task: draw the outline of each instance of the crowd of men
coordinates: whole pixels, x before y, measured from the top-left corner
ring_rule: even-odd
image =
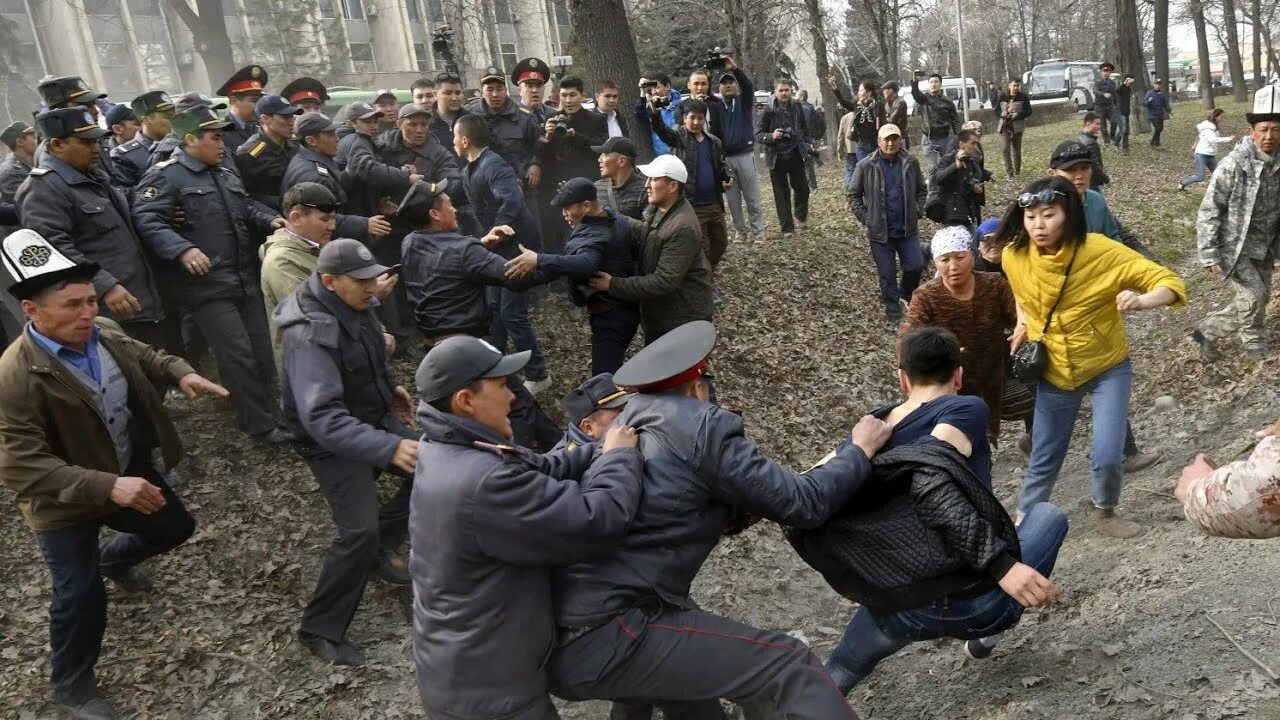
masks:
[[[890,411],[862,418],[832,454],[809,472],[794,473],[769,460],[744,436],[741,418],[717,407],[710,358],[715,342],[715,274],[734,241],[763,237],[756,152],[762,150],[784,239],[805,225],[820,115],[782,78],[758,113],[750,78],[725,56],[720,70],[695,70],[683,96],[662,73],[641,82],[642,97],[629,115],[619,111],[617,83],[560,77],[547,104],[548,67],[537,57],[483,72],[480,96],[464,103],[462,78],[448,73],[415,81],[408,105],[383,89],[328,116],[323,83],[299,77],[274,94],[262,66],[242,67],[210,96],[154,90],[117,105],[76,77],[45,78],[33,124],[15,120],[0,135],[13,152],[0,168],[3,267],[12,281],[3,306],[7,349],[0,363],[0,470],[32,529],[54,580],[50,622],[52,699],[73,719],[118,718],[94,677],[106,622],[105,577],[123,592],[146,592],[153,584],[138,564],[185,542],[196,525],[174,488],[183,450],[165,405],[174,393],[228,397],[239,429],[260,443],[293,447],[315,477],[337,530],[297,629],[299,644],[325,662],[361,666],[365,652],[347,633],[371,578],[413,587],[419,691],[432,717],[556,718],[550,697],[614,700],[618,717],[723,718],[719,698],[734,699],[753,717],[856,718],[844,697],[857,678],[833,682],[803,642],[699,610],[689,585],[721,535],[767,517],[800,532],[821,527],[880,472],[944,472],[971,491],[990,494],[986,404],[958,396],[961,351],[955,336],[934,327],[908,334],[898,347],[906,407],[942,398],[935,418],[908,438]],[[926,184],[941,190],[939,223],[973,239],[982,204],[971,193],[987,179],[977,131],[960,125],[935,76],[927,93],[911,88],[926,117],[922,145],[930,180],[905,148],[905,114],[895,86],[861,88],[848,129],[861,159],[850,172],[850,205],[872,239],[887,314],[893,322],[921,278],[918,220],[927,210]],[[1022,564],[1015,526],[994,499],[976,509],[952,498],[938,508],[963,525],[974,512],[992,528],[991,546],[944,585],[915,577],[904,597],[920,599],[941,587],[1007,602],[1010,616],[1054,598],[1051,558]],[[591,327],[591,377],[562,401],[570,423],[565,431],[538,404],[552,380],[529,312],[541,285],[562,287]],[[1233,263],[1242,299],[1203,327],[1202,348],[1259,313],[1248,262]],[[1024,96],[1012,82],[1002,107],[1007,167],[1020,167]],[[1093,117],[1079,141],[1054,153],[1053,172],[1083,164],[1099,175]],[[1260,189],[1210,184],[1219,215],[1234,217],[1236,192],[1275,193],[1273,171]],[[1275,236],[1275,203],[1252,203],[1248,238]],[[1270,163],[1280,131],[1255,141],[1258,154],[1237,161]],[[394,358],[416,365],[412,391],[390,365]],[[638,165],[637,133],[646,133],[657,157]],[[1275,93],[1258,125],[1280,124]],[[396,491],[380,499],[377,480],[392,475]],[[1221,252],[1226,240],[1201,238],[1204,253]],[[1099,222],[1114,221],[1096,191]],[[99,547],[102,525],[120,532]],[[1088,212],[1089,173],[1079,189]],[[627,358],[638,333],[644,348]],[[216,384],[195,370],[216,369]]]

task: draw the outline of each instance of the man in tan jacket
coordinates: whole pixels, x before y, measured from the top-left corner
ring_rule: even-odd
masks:
[[[22,333],[0,357],[0,478],[16,495],[18,508],[33,530],[52,578],[53,596],[50,608],[51,677],[54,702],[76,720],[100,720],[117,717],[109,702],[98,694],[94,672],[106,624],[105,575],[126,593],[150,590],[151,582],[137,564],[182,544],[194,532],[195,522],[152,461],[152,450],[158,447],[168,468],[179,462],[183,451],[174,426],[166,415],[156,383],[176,384],[190,399],[202,394],[226,397],[228,391],[198,375],[182,360],[94,323],[99,308],[92,280],[98,269],[95,263],[74,264],[34,231],[21,230],[6,237],[0,245],[4,268],[15,282],[11,288],[29,322]],[[104,524],[119,532],[99,547],[99,531]]]

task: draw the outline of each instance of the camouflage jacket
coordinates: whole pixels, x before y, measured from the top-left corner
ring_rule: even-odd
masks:
[[[1184,510],[1186,517],[1208,535],[1231,538],[1259,539],[1280,537],[1280,438],[1270,437],[1261,441],[1249,458],[1222,466],[1207,476],[1192,482],[1184,498]]]
[[[1197,223],[1197,241],[1200,259],[1204,266],[1216,265],[1225,273],[1231,272],[1242,253],[1252,223],[1269,221],[1263,214],[1280,212],[1280,198],[1258,198],[1259,188],[1262,184],[1262,173],[1277,171],[1275,158],[1268,163],[1251,139],[1245,138],[1221,162],[1212,177],[1198,212]]]

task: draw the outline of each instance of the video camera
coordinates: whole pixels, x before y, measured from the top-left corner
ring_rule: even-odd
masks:
[[[708,52],[706,66],[708,70],[717,71],[722,71],[727,69],[727,63],[728,55],[733,52],[732,48],[722,48],[718,46]]]

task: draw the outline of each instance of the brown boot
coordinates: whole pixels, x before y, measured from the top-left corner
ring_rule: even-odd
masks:
[[[1105,509],[1094,506],[1092,515],[1094,527],[1102,535],[1119,539],[1130,539],[1138,536],[1145,532],[1145,527],[1131,520],[1118,516],[1112,508]]]

